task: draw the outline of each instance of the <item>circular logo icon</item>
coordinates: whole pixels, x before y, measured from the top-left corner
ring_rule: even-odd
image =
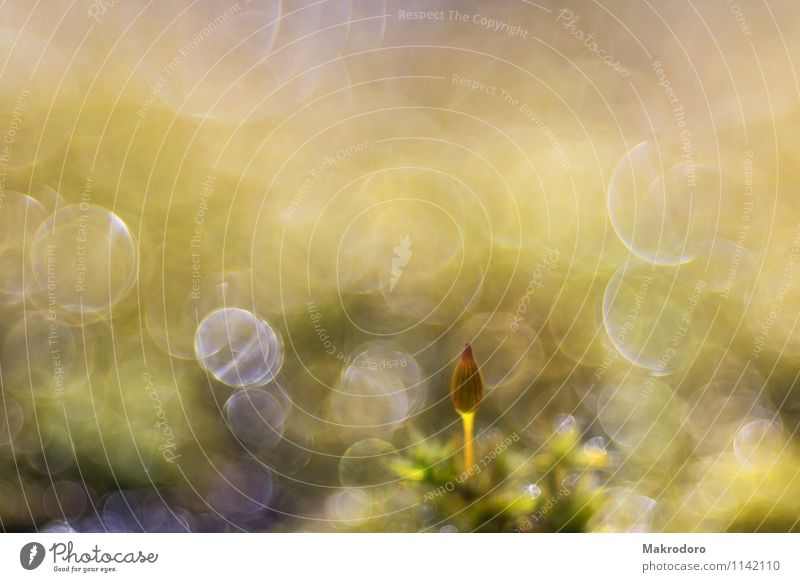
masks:
[[[20,562],[23,568],[27,570],[33,570],[40,566],[45,557],[45,549],[43,545],[37,542],[30,542],[23,546],[20,552]]]

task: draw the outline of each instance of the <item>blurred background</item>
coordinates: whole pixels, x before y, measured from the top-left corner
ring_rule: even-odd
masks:
[[[799,387],[800,233],[798,182],[800,6],[790,1],[693,3],[364,0],[185,0],[158,3],[141,0],[9,0],[0,7],[0,522],[3,531],[791,531],[800,529]],[[476,418],[476,464],[464,467],[460,418],[450,403],[449,379],[466,342],[471,344],[486,386]]]

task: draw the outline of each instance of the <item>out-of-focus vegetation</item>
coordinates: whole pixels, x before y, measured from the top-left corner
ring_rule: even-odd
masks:
[[[800,19],[792,2],[746,7],[746,31],[724,3],[614,5],[425,0],[369,1],[280,2],[7,0],[0,7],[0,529],[11,531],[800,531],[800,389],[800,229],[797,208],[800,112],[788,57],[800,49]],[[454,394],[451,379],[468,342],[481,377],[480,390]],[[590,32],[607,60],[580,38]]]

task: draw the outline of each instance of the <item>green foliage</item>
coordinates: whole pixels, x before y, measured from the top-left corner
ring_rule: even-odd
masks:
[[[506,436],[494,431],[481,434],[476,439],[475,463],[470,469],[464,469],[461,438],[446,441],[426,439],[418,433],[411,436],[415,444],[401,453],[391,468],[402,484],[395,500],[373,512],[374,517],[347,529],[362,531],[393,531],[404,530],[478,532],[586,532],[590,519],[598,510],[603,501],[603,482],[609,464],[607,452],[599,446],[581,442],[577,429],[554,431],[541,442],[533,443],[515,434]]]

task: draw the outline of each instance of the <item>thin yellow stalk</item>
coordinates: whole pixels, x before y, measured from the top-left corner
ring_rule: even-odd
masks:
[[[461,417],[463,426],[464,438],[464,459],[465,471],[469,471],[474,466],[474,422],[475,414],[482,400],[484,392],[483,380],[479,369],[474,359],[470,345],[466,344],[458,363],[455,367],[451,381],[451,396],[454,407]]]
[[[461,413],[461,417],[463,426],[464,440],[464,463],[465,471],[469,471],[473,467],[474,463],[473,434],[474,420],[475,412],[469,412],[467,413]]]

